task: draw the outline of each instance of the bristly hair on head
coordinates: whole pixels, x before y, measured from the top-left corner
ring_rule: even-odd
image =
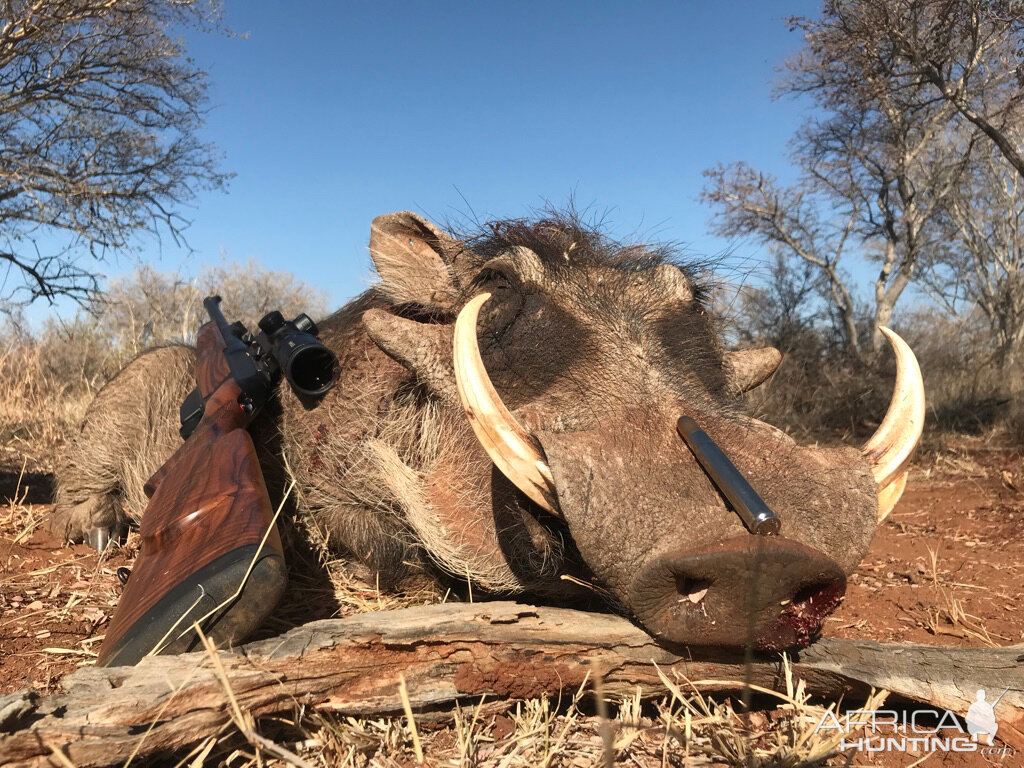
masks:
[[[471,254],[473,267],[480,267],[487,261],[512,248],[524,247],[536,253],[546,270],[556,272],[591,265],[605,265],[628,272],[640,271],[662,264],[671,264],[682,270],[691,284],[695,301],[703,305],[710,294],[709,265],[682,258],[676,244],[625,243],[614,240],[605,233],[600,222],[586,223],[573,207],[563,210],[549,208],[539,211],[536,217],[488,221],[475,232],[456,235]]]

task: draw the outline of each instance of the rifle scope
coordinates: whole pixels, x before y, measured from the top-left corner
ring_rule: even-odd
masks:
[[[271,311],[258,322],[272,354],[292,389],[301,397],[319,397],[331,389],[338,378],[338,360],[334,353],[316,338],[318,330],[314,322],[305,314],[300,314],[292,321],[286,321],[280,311]]]

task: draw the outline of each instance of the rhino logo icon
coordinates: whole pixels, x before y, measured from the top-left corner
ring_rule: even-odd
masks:
[[[979,689],[976,694],[976,701],[970,705],[966,714],[966,718],[968,732],[978,741],[979,735],[987,735],[987,742],[989,746],[993,745],[993,741],[998,729],[998,724],[995,717],[994,709],[1008,690],[1009,685],[991,705],[986,699],[986,693],[985,689]]]

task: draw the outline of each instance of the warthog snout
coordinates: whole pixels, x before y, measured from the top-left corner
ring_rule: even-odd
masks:
[[[841,601],[847,581],[839,565],[818,551],[784,538],[742,535],[693,551],[670,552],[659,556],[640,570],[630,593],[630,603],[639,621],[654,635],[666,641],[704,645],[749,646],[764,650],[779,650],[808,644],[819,630],[824,619]]]

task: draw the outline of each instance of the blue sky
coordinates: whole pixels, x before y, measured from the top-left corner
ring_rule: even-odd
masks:
[[[708,235],[708,209],[698,202],[704,167],[744,159],[761,169],[786,175],[786,143],[801,120],[800,103],[770,98],[778,66],[802,41],[784,25],[787,14],[816,14],[818,2],[325,2],[295,3],[226,1],[226,22],[240,37],[189,34],[190,55],[210,73],[210,110],[204,136],[222,147],[224,169],[236,173],[227,193],[202,194],[187,214],[194,222],[187,235],[194,252],[190,257],[167,243],[142,242],[141,258],[163,269],[195,269],[224,255],[241,261],[254,257],[269,267],[289,270],[326,290],[333,305],[362,291],[370,278],[367,242],[371,218],[392,210],[411,209],[436,220],[474,215],[480,219],[525,215],[546,201],[563,205],[572,195],[579,206],[603,215],[612,236],[679,241],[697,256],[712,256],[734,246],[738,264],[755,265],[768,255],[755,245],[730,243]],[[124,258],[104,268],[109,275],[129,270],[134,262]]]

